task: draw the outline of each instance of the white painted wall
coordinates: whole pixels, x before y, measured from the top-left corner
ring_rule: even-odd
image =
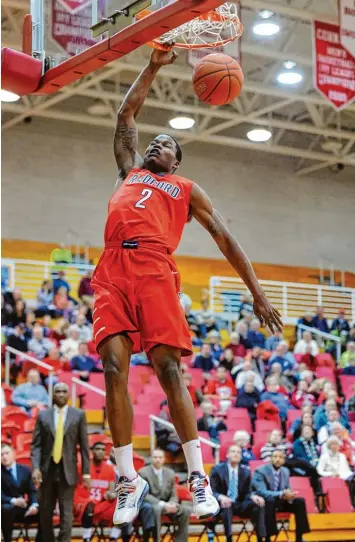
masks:
[[[333,260],[336,268],[355,270],[355,169],[350,167],[337,176],[326,170],[310,177],[296,177],[292,172],[294,162],[271,155],[226,149],[222,147],[189,145],[184,148],[184,157],[181,173],[197,182],[209,193],[217,208],[226,218],[231,230],[242,244],[253,261],[306,266],[317,266],[321,257]],[[95,246],[102,246],[107,203],[115,182],[115,166],[112,150],[112,135],[110,131],[34,119],[32,124],[24,124],[4,133],[2,140],[2,237],[45,241],[66,242],[69,229],[74,231],[83,245],[86,241]],[[193,256],[220,257],[220,253],[208,236],[197,223],[187,226],[179,253]]]

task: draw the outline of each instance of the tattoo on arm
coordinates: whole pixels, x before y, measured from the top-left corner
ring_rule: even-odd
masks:
[[[221,230],[215,219],[213,215],[211,215],[209,219],[208,226],[208,230],[210,234],[214,237],[219,235],[221,234]]]
[[[124,179],[134,165],[135,161],[137,144],[137,131],[135,126],[129,127],[124,119],[119,119],[116,130],[114,140],[114,151],[117,164],[119,171],[119,176]]]

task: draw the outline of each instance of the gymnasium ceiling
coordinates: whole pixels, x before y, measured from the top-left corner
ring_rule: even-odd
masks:
[[[242,65],[245,76],[244,92],[230,107],[214,108],[201,104],[193,94],[191,83],[191,69],[187,67],[184,52],[180,57],[177,64],[163,69],[156,81],[140,115],[138,125],[142,133],[154,135],[160,131],[171,132],[185,145],[195,142],[206,145],[210,144],[268,153],[271,160],[274,155],[290,157],[289,168],[301,175],[327,168],[336,173],[339,163],[355,172],[355,130],[355,103],[337,113],[313,87],[312,64],[312,21],[316,18],[337,24],[337,0],[242,0],[242,19],[245,29],[242,41]],[[45,97],[28,96],[15,103],[2,103],[2,129],[7,130],[29,117],[38,117],[112,129],[115,124],[115,113],[128,87],[145,64],[150,49],[144,47],[53,95]],[[22,19],[29,9],[27,0],[2,0],[2,45],[20,49]],[[260,9],[272,9],[282,29],[276,37],[262,39],[254,35],[251,30]],[[281,86],[275,79],[285,60],[294,60],[305,77],[297,89]],[[182,113],[194,116],[197,123],[192,131],[175,131],[169,128],[168,119]],[[251,143],[245,135],[251,128],[268,128],[274,135],[268,143]]]

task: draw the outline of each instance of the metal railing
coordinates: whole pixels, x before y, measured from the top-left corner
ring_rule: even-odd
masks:
[[[282,315],[284,323],[292,325],[296,324],[299,318],[303,316],[305,312],[311,311],[315,314],[318,306],[322,306],[328,318],[333,320],[337,316],[339,309],[345,309],[348,319],[355,322],[355,289],[343,287],[285,282],[281,282],[261,280],[260,283],[272,304],[279,310]],[[228,322],[238,320],[242,296],[247,293],[247,288],[240,278],[213,276],[210,279],[210,310]]]
[[[53,378],[55,370],[51,365],[47,364],[42,361],[27,354],[17,350],[9,346],[5,346],[5,383],[9,386],[10,382],[11,353],[22,358],[31,362],[41,368],[48,370],[48,387],[49,405],[52,406],[53,402],[53,387],[54,383]]]
[[[154,415],[150,415],[150,450],[152,454],[156,446],[155,423],[158,423],[168,429],[176,431],[173,424]],[[199,436],[199,440],[203,443],[207,445],[216,450],[215,455],[215,460],[216,464],[220,462],[220,445],[210,440],[203,437]]]
[[[336,344],[336,360],[338,364],[339,364],[341,353],[341,345],[342,339],[333,335],[329,333],[323,332],[315,328],[302,324],[298,324],[298,329],[297,333],[298,339],[299,341],[302,337],[302,331],[309,331],[309,332],[322,338],[330,340],[335,342]]]
[[[72,400],[72,404],[74,407],[76,403],[77,393],[77,386],[79,385],[85,388],[94,392],[103,397],[106,397],[106,393],[105,391],[79,379],[75,377],[71,378],[72,385],[71,396]]]

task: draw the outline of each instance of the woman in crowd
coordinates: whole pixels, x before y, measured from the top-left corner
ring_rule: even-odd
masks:
[[[306,426],[310,427],[315,430],[313,417],[312,412],[312,405],[305,405],[302,409],[302,413],[301,417],[295,420],[291,426],[290,431],[289,431],[294,441],[301,437],[302,429]]]
[[[341,444],[340,440],[334,435],[328,438],[326,445],[322,453],[318,463],[317,470],[321,477],[333,477],[340,478],[350,483],[352,496],[354,496],[353,492],[354,488],[354,481],[355,473],[351,471],[345,455],[340,452]]]
[[[37,301],[36,316],[39,317],[43,316],[45,314],[51,314],[54,308],[53,303],[53,291],[51,285],[51,281],[45,280],[42,285],[40,289],[37,293]]]
[[[250,446],[250,442],[251,438],[248,432],[244,430],[239,430],[235,432],[233,438],[234,444],[241,448],[242,455],[241,464],[248,466],[250,461],[256,459],[252,451]]]

